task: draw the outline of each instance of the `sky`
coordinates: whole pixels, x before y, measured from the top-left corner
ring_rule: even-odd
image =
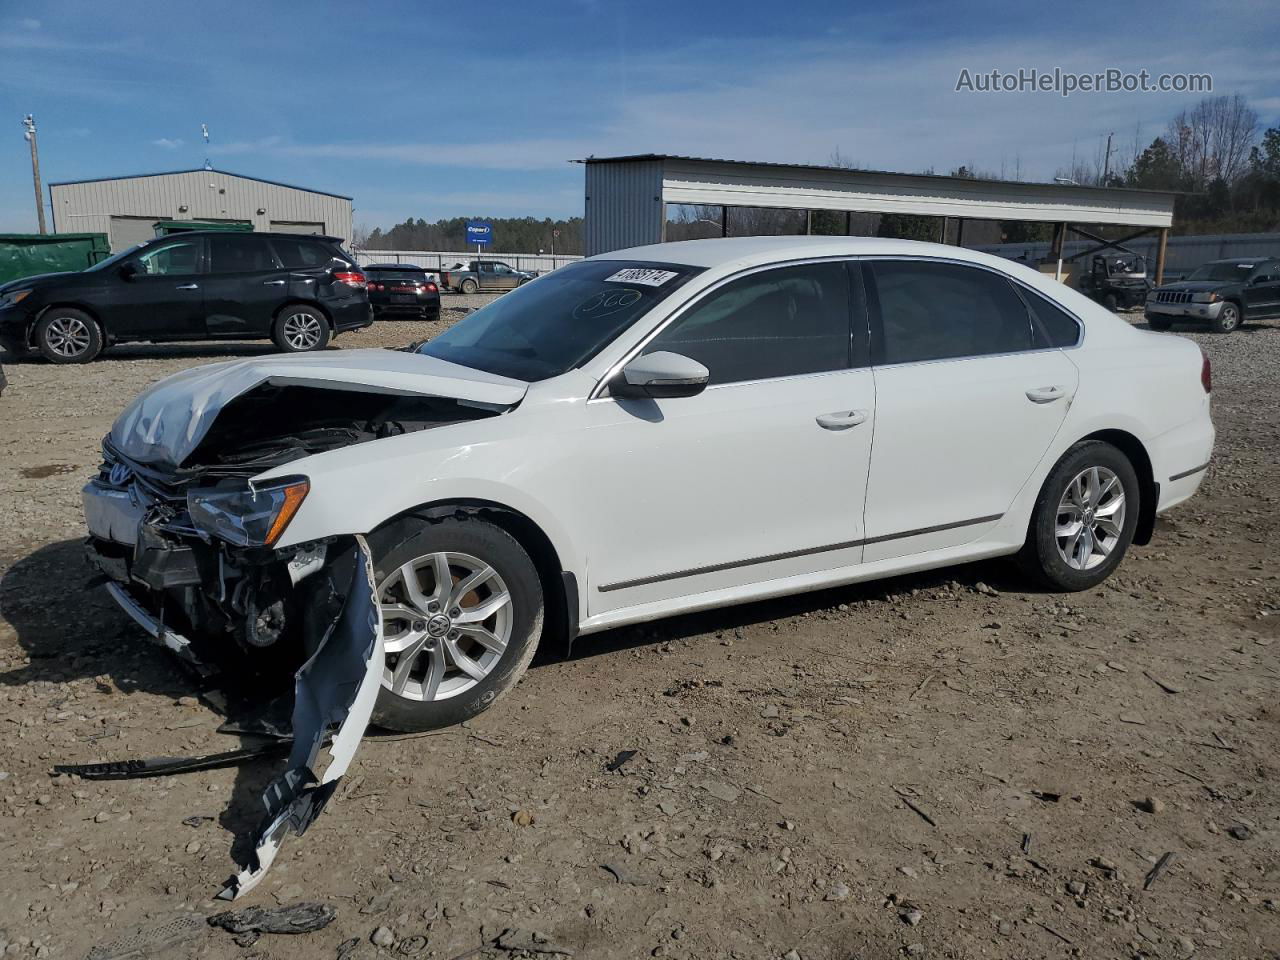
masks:
[[[825,165],[835,156],[866,169],[949,172],[960,165],[1028,180],[1049,180],[1076,156],[1092,160],[1109,132],[1121,153],[1160,134],[1173,114],[1201,98],[1200,93],[957,92],[961,71],[1132,71],[1212,74],[1214,95],[1239,93],[1258,112],[1263,126],[1280,126],[1280,20],[1272,1],[1168,0],[1160,5],[918,2],[877,3],[740,0],[730,2],[577,0],[514,3],[348,2],[24,2],[0,2],[0,232],[35,231],[35,203],[20,117],[35,114],[44,182],[212,167],[353,196],[357,225],[386,228],[409,217],[581,215],[584,171],[573,159],[645,152]]]

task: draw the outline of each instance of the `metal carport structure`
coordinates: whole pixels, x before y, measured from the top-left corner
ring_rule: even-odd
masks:
[[[1032,183],[934,175],[855,170],[840,167],[740,161],[650,154],[611,157],[589,157],[579,162],[585,165],[585,251],[588,256],[622,248],[665,241],[668,205],[709,205],[723,208],[722,229],[727,235],[733,208],[782,208],[806,211],[809,225],[814,211],[919,215],[942,218],[944,237],[948,221],[959,221],[956,243],[963,243],[963,224],[969,220],[1046,222],[1055,226],[1051,257],[1059,259],[1068,229],[1082,233],[1074,225],[1132,226],[1131,237],[1158,231],[1156,282],[1162,283],[1165,247],[1174,212],[1176,193],[1052,183]],[[1100,240],[1104,247],[1124,242]]]

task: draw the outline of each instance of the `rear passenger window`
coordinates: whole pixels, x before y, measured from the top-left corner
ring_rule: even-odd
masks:
[[[285,268],[303,268],[326,267],[336,259],[328,246],[321,241],[275,237],[270,241]]]
[[[759,272],[729,283],[705,298],[652,340],[643,353],[670,351],[693,358],[709,368],[711,385],[776,378],[843,369],[851,366],[851,337],[849,275],[843,263],[830,262],[794,266]]]
[[[870,261],[878,295],[880,316],[877,363],[888,364],[989,355],[1024,351],[1032,348],[1031,324],[1027,309],[1007,281],[993,273],[962,265],[917,261]]]
[[[230,273],[277,270],[277,264],[265,239],[255,239],[242,236],[228,235],[226,236],[210,236],[209,243],[210,273]]]
[[[1034,322],[1034,334],[1037,347],[1072,347],[1078,342],[1080,330],[1078,322],[1061,308],[1042,295],[1023,287],[1019,291],[1031,309]]]

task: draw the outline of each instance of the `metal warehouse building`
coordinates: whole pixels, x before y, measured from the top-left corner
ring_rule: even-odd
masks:
[[[50,202],[55,232],[96,232],[108,234],[113,253],[155,236],[154,223],[160,220],[191,220],[251,224],[255,230],[328,235],[349,239],[352,232],[352,199],[347,197],[219,170],[199,169],[154,174],[49,183]]]
[[[1156,283],[1160,283],[1176,194],[1168,192],[975,179],[948,176],[855,170],[837,167],[644,154],[585,158],[585,253],[589,255],[667,240],[668,206],[681,205],[720,208],[719,224],[725,236],[733,235],[736,211],[746,208],[792,210],[812,220],[814,211],[845,214],[846,233],[852,232],[850,216],[860,213],[931,216],[940,219],[940,238],[954,235],[956,244],[964,245],[964,224],[975,221],[1033,221],[1054,225],[1050,256],[1059,260],[1069,231],[1093,240],[1097,251],[1115,245],[1083,229],[1083,225],[1129,226],[1134,232],[1114,243],[1123,243],[1145,234],[1156,234]]]

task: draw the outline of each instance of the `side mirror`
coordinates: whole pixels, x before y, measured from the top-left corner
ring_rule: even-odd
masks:
[[[704,365],[688,357],[671,352],[662,351],[633,358],[608,385],[612,396],[623,398],[674,398],[695,396],[705,389],[709,381],[709,371]]]

